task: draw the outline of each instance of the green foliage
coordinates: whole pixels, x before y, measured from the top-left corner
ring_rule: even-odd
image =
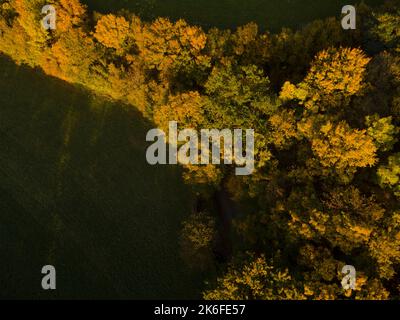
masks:
[[[391,48],[397,48],[398,51],[400,51],[400,9],[396,12],[389,12],[379,13],[374,16],[377,22],[373,28],[371,32],[381,40],[384,43],[386,47]]]
[[[311,62],[318,53],[331,47],[349,46],[353,45],[354,41],[348,32],[344,31],[337,19],[333,18],[328,18],[324,20],[316,20],[297,31],[285,28],[278,34],[271,36],[268,42],[269,53],[266,60],[270,74],[274,87],[280,88],[285,81],[296,83],[302,80],[307,71]]]
[[[393,190],[396,196],[400,197],[400,152],[391,156],[390,156],[388,160],[388,164],[380,166],[377,172],[380,184],[384,187],[388,187]]]
[[[368,127],[367,131],[368,135],[372,137],[376,143],[377,147],[383,151],[387,151],[392,150],[393,146],[398,140],[396,136],[399,132],[399,128],[392,124],[392,117],[381,118],[376,113],[375,115],[366,117],[366,124]]]
[[[209,122],[218,128],[240,127],[245,128],[251,128],[262,130],[258,133],[263,133],[265,130],[262,123],[258,123],[258,119],[272,113],[276,107],[276,102],[270,91],[268,78],[264,76],[263,71],[253,65],[242,67],[236,67],[229,65],[214,68],[205,84],[206,93],[209,100],[207,111]]]

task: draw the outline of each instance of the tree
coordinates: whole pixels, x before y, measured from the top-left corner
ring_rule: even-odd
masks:
[[[377,267],[380,278],[387,279],[393,278],[396,274],[395,265],[400,262],[400,212],[398,211],[393,213],[386,219],[384,227],[379,229],[373,236],[368,246],[371,256],[377,260]]]
[[[97,22],[95,29],[96,30],[94,35],[96,39],[108,48],[112,48],[117,50],[117,53],[121,53],[126,46],[126,41],[129,36],[129,32],[130,26],[128,21],[123,17],[118,17],[112,14],[108,14],[101,17]]]
[[[383,151],[388,151],[392,149],[397,140],[396,136],[399,132],[399,128],[392,124],[392,117],[381,118],[376,113],[375,115],[366,117],[366,123],[368,127],[367,131],[368,135],[373,138],[377,147]]]
[[[374,197],[367,197],[361,193],[358,189],[352,186],[344,188],[337,187],[331,191],[319,196],[316,191],[309,185],[303,193],[298,187],[292,191],[288,198],[283,204],[282,211],[287,211],[289,215],[289,219],[287,223],[292,236],[319,242],[323,239],[329,243],[331,248],[336,248],[340,250],[344,253],[349,254],[356,248],[363,248],[365,249],[374,232],[378,230],[380,226],[379,222],[383,218],[386,211],[376,200]]]
[[[216,223],[214,218],[208,214],[203,212],[198,212],[190,215],[183,223],[181,234],[181,247],[184,260],[193,268],[198,268],[202,270],[209,268],[212,264],[212,251],[216,235],[215,225]]]
[[[84,26],[85,22],[88,18],[86,12],[86,6],[82,5],[79,0],[52,0],[56,1],[57,19],[57,32],[59,35],[72,29],[75,28]]]
[[[263,67],[268,60],[270,56],[271,42],[271,38],[269,33],[259,34],[259,29],[257,24],[253,23],[249,23],[245,25],[237,28],[236,32],[232,35],[231,39],[232,41],[233,61],[239,62],[242,66],[243,65],[253,64],[259,67]],[[230,52],[227,52],[228,57]]]
[[[200,129],[205,123],[203,104],[203,100],[201,96],[198,92],[189,92],[174,96],[170,96],[168,100],[168,104],[157,107],[154,111],[154,120],[158,127],[168,133],[169,121],[177,121],[179,127],[183,129],[190,128]]]
[[[400,197],[400,153],[397,153],[389,157],[387,165],[381,165],[377,171],[379,182],[382,187],[388,187],[393,191],[396,196]]]
[[[252,65],[246,66],[235,66],[228,63],[228,65],[214,68],[204,86],[206,95],[204,107],[205,112],[205,116],[210,127],[219,129],[232,128],[255,129],[255,149],[254,151],[256,167],[262,167],[268,162],[271,157],[268,147],[271,138],[269,129],[265,121],[277,108],[279,102],[269,86],[269,79],[265,76],[263,71],[256,66]]]
[[[228,57],[233,55],[233,51],[232,49],[233,45],[232,32],[229,30],[221,30],[217,28],[211,28],[207,34],[207,38],[206,45],[204,49],[205,54],[211,58],[211,65],[216,65],[219,63],[224,64],[225,61],[230,59]]]
[[[264,255],[257,257],[253,255],[246,261],[238,265],[231,265],[225,275],[217,280],[218,285],[216,289],[204,292],[203,297],[207,300],[277,300],[304,299],[304,296],[287,270],[281,270],[273,266],[273,263],[268,263]]]
[[[29,43],[30,39],[28,34],[27,34],[22,26],[13,19],[12,20],[11,27],[7,17],[13,16],[17,12],[11,9],[7,9],[7,13],[6,18],[0,17],[0,37],[1,39],[0,44],[0,48],[1,52],[6,54],[12,57],[17,64],[25,63],[31,66],[37,66],[37,60],[38,50],[33,55],[33,48]]]
[[[372,139],[367,135],[365,130],[351,129],[349,125],[345,122],[341,122],[336,125],[330,122],[329,122],[321,127],[319,135],[312,139],[311,143],[313,151],[318,158],[323,167],[332,167],[341,172],[350,172],[356,168],[372,166],[376,164],[377,160],[376,153],[377,149]]]
[[[46,72],[52,75],[68,81],[82,84],[92,88],[92,79],[95,75],[91,73],[90,68],[94,62],[99,60],[98,52],[96,50],[93,39],[81,29],[77,28],[78,29],[71,29],[69,33],[62,34],[54,45],[52,46],[49,57],[45,56],[46,61],[42,65]],[[96,89],[101,89],[101,86]]]
[[[5,21],[7,25],[11,25],[13,21],[13,20],[17,15],[16,11],[15,10],[12,5],[12,0],[1,0],[0,3],[0,19],[4,20]]]
[[[218,166],[211,164],[205,165],[184,165],[183,179],[188,185],[192,186],[194,190],[203,195],[207,197],[212,196],[213,191],[219,187],[224,176],[224,173],[222,168]]]
[[[297,85],[294,85],[289,82],[285,82],[281,91],[280,96],[284,101],[295,100],[312,112],[329,111],[349,105],[348,99],[361,91],[365,87],[364,80],[366,71],[366,67],[370,60],[360,49],[340,48],[330,48],[317,54],[305,79]]]
[[[299,136],[297,130],[297,123],[294,110],[288,110],[284,109],[279,112],[272,115],[269,119],[269,123],[272,128],[272,140],[275,145],[279,148],[286,148],[290,147],[290,142]]]
[[[200,28],[189,26],[185,21],[180,20],[175,23],[170,22],[167,18],[159,18],[149,25],[145,25],[142,32],[141,41],[137,43],[142,57],[149,67],[162,71],[166,71],[175,64],[182,65],[194,63],[198,64],[207,63],[208,58],[201,53],[206,44],[206,35]]]
[[[310,23],[301,29],[296,31],[285,28],[279,33],[271,36],[267,61],[267,67],[273,86],[278,89],[282,86],[285,81],[289,81],[296,84],[302,80],[316,54],[331,47],[346,47],[354,45],[355,39],[341,27],[340,21],[334,18],[328,18],[324,20],[317,20]]]
[[[393,5],[393,9],[392,12],[379,12],[374,14],[375,23],[370,32],[379,39],[386,47],[386,48],[393,49],[400,51],[400,10]]]
[[[324,94],[331,94],[338,92],[346,96],[350,96],[355,94],[361,90],[365,72],[366,66],[371,60],[359,49],[339,48],[341,49],[332,48],[323,51],[317,55],[305,80],[305,83],[310,87]]]
[[[266,98],[271,94],[268,77],[266,77],[261,69],[254,65],[237,67],[233,65],[229,65],[227,66],[215,67],[212,71],[205,85],[206,92],[215,101],[221,104],[232,104],[234,106],[242,106],[253,107],[254,111],[268,112],[269,106],[267,103],[263,104]]]
[[[48,40],[49,36],[46,30],[42,28],[41,21],[44,16],[41,15],[42,9],[46,4],[46,0],[13,0],[12,5],[18,15],[17,21],[23,28],[34,46],[41,47],[45,46],[46,41]]]
[[[5,44],[0,44],[5,52],[11,54],[19,62],[27,63],[31,66],[37,65],[41,57],[48,47],[48,42],[50,38],[50,33],[43,28],[41,22],[44,16],[41,15],[42,7],[46,4],[45,0],[12,0],[1,5],[7,9],[1,12],[5,14],[6,20],[1,20],[5,22],[1,27],[2,31],[1,34]]]

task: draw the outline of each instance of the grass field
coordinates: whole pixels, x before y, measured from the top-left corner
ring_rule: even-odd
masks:
[[[0,58],[0,289],[0,297],[37,298],[45,297],[64,298],[193,298],[200,294],[201,280],[186,272],[178,254],[178,233],[182,219],[190,213],[191,195],[181,181],[179,169],[175,166],[151,167],[145,161],[145,135],[150,126],[136,113],[106,101],[92,97],[80,90],[30,69],[16,66],[5,58]],[[46,264],[54,264],[57,268],[58,289],[49,294],[41,290],[41,267]]]
[[[263,29],[267,28],[273,31],[279,31],[283,26],[297,28],[313,20],[330,16],[335,16],[340,17],[341,13],[341,8],[345,5],[358,3],[362,0],[326,0],[322,1],[312,0],[83,0],[83,2],[88,4],[90,9],[102,12],[114,12],[123,8],[132,10],[148,20],[160,16],[165,16],[174,19],[185,18],[188,22],[206,27],[235,28],[236,26],[245,24],[251,21],[257,22]],[[377,5],[383,3],[383,0],[364,0],[366,4]]]

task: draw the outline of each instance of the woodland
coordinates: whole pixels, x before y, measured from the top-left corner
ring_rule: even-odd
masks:
[[[180,20],[173,21],[163,17],[146,22],[132,12],[123,10],[116,14],[91,13],[79,0],[0,0],[0,51],[18,64],[40,69],[46,74],[83,88],[113,101],[119,101],[137,110],[156,127],[168,132],[169,121],[177,121],[180,129],[225,128],[255,129],[255,171],[250,176],[236,176],[232,165],[182,165],[182,178],[198,198],[198,207],[183,224],[180,238],[182,262],[207,274],[207,282],[201,297],[208,300],[281,299],[400,299],[400,1],[389,1],[380,7],[357,6],[357,29],[344,31],[338,18],[317,20],[298,30],[284,28],[278,33],[263,31],[253,22],[233,30],[213,28],[206,29]],[[53,4],[57,11],[57,29],[43,30],[41,8],[47,4]],[[356,289],[343,290],[341,269],[346,265],[353,265],[357,271]],[[235,211],[228,218],[216,210],[215,197],[222,194],[235,205]]]

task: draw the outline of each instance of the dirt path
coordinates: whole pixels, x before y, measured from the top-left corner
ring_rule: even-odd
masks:
[[[236,213],[236,207],[227,190],[223,187],[218,191],[214,194],[216,206],[218,211],[219,222],[217,231],[218,233],[216,248],[217,259],[223,262],[229,261],[232,255],[232,220]]]

